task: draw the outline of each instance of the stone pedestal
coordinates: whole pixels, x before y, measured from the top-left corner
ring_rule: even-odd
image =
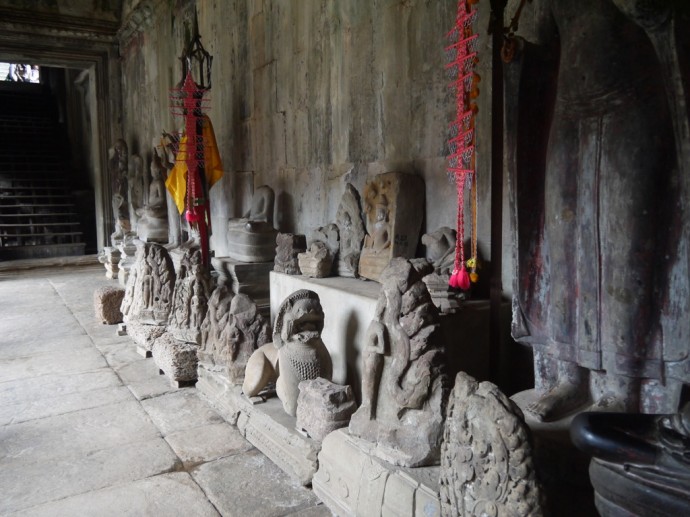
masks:
[[[253,263],[243,262],[227,257],[214,257],[211,261],[213,268],[219,273],[219,284],[224,283],[230,287],[234,294],[242,293],[250,297],[257,305],[260,312],[268,316],[270,300],[270,294],[269,273],[273,270],[274,262],[257,262]]]
[[[432,517],[441,515],[441,507],[439,499],[439,467],[404,468],[391,465],[375,457],[369,453],[372,444],[350,436],[346,429],[340,429],[328,435],[324,440],[318,458],[320,467],[311,481],[314,491],[330,510],[341,517],[351,516],[366,517],[394,516],[399,517]]]
[[[127,322],[126,329],[127,333],[137,346],[138,352],[145,357],[150,357],[152,348],[155,340],[164,334],[166,329],[165,325],[152,325],[144,324],[134,321]]]
[[[166,332],[160,337],[154,341],[152,348],[152,355],[155,362],[161,372],[168,376],[173,386],[180,387],[194,384],[197,379],[197,368],[198,362],[197,355],[198,345],[181,342],[175,339],[171,334]]]
[[[317,455],[320,449],[320,442],[310,439],[296,430],[296,418],[285,413],[282,403],[277,397],[268,398],[264,403],[260,397],[255,397],[251,400],[242,394],[241,387],[231,385],[227,378],[218,372],[210,371],[202,366],[198,370],[199,379],[196,387],[201,393],[220,413],[229,423],[236,424],[242,435],[280,468],[303,485],[309,485],[317,468]]]
[[[126,286],[131,268],[135,265],[135,257],[137,249],[133,238],[131,239],[127,239],[119,245],[119,250],[121,255],[118,264],[118,280],[121,286]]]
[[[106,270],[106,277],[110,279],[118,279],[119,266],[118,265],[121,258],[121,253],[117,248],[109,246],[104,248],[102,252],[99,256],[99,260],[104,266]]]

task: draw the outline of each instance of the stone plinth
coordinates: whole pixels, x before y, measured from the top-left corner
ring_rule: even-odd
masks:
[[[313,490],[332,512],[340,516],[375,517],[387,516],[406,517],[433,517],[441,515],[441,507],[439,499],[439,483],[440,467],[405,468],[394,466],[369,454],[372,446],[367,442],[350,436],[346,429],[340,429],[328,435],[324,440],[318,457],[319,468],[312,480]]]
[[[152,348],[152,355],[155,362],[159,369],[167,375],[173,385],[179,386],[196,382],[197,378],[197,368],[198,362],[197,355],[198,345],[178,341],[169,333],[165,333],[154,341]]]
[[[213,257],[211,261],[213,268],[219,273],[219,284],[224,283],[230,287],[234,294],[242,293],[248,296],[257,304],[259,311],[267,315],[270,301],[269,278],[269,273],[273,270],[274,262],[256,262],[252,263],[239,261],[228,257]]]
[[[94,295],[94,307],[96,318],[100,320],[105,324],[111,325],[122,322],[122,314],[120,308],[125,292],[124,288],[116,286],[104,286],[95,290]]]
[[[164,334],[166,329],[165,325],[149,325],[134,321],[127,323],[126,332],[138,347],[141,354],[149,357],[155,340]]]
[[[199,363],[197,370],[197,379],[196,389],[221,415],[229,424],[236,425],[241,408],[247,399],[242,396],[242,388],[232,383],[227,375],[221,371],[220,367]]]
[[[118,279],[119,266],[118,265],[121,258],[121,252],[117,248],[110,246],[104,248],[98,259],[104,266],[106,270],[106,277],[110,279]]]

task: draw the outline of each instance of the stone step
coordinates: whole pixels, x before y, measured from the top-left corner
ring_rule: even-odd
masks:
[[[38,258],[45,258],[76,255],[84,255],[85,243],[61,243],[59,244],[46,244],[22,246],[6,246],[0,247],[0,260],[12,260]]]

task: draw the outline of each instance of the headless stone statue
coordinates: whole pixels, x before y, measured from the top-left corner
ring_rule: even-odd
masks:
[[[460,290],[451,288],[448,283],[454,266],[454,257],[456,241],[456,231],[448,227],[442,227],[422,236],[422,244],[426,247],[428,259],[432,262],[433,272],[427,275],[423,279],[428,288],[435,305],[444,313],[455,312],[459,306],[459,301],[465,297]]]
[[[332,374],[332,363],[329,353],[321,339],[324,322],[324,316],[317,293],[307,290],[299,290],[290,295],[281,305],[277,314],[273,334],[273,343],[266,344],[253,353],[248,362],[242,391],[249,397],[257,395],[268,383],[275,380],[277,393],[286,412],[292,416],[296,415],[300,382],[321,377],[330,381]]]
[[[134,153],[129,161],[128,182],[129,189],[128,193],[130,217],[133,229],[137,227],[139,216],[144,205],[144,194],[146,189],[144,176],[143,163],[142,157]]]
[[[339,205],[336,217],[336,224],[338,225],[340,236],[340,246],[337,263],[337,271],[339,276],[348,277],[354,277],[358,276],[358,265],[363,242],[366,234],[362,217],[361,212],[360,198],[359,194],[352,184],[347,183],[343,196]]]
[[[373,450],[376,455],[394,464],[411,467],[433,464],[439,460],[441,439],[443,428],[443,409],[447,393],[443,351],[437,341],[438,313],[421,278],[433,270],[425,259],[409,260],[395,257],[381,275],[382,288],[374,318],[367,332],[367,339],[363,354],[362,383],[362,404],[353,417],[349,427],[351,434],[377,444]]]
[[[274,193],[270,187],[264,185],[255,190],[250,211],[243,217],[239,219],[229,219],[228,224],[227,235],[228,257],[244,262],[265,262],[272,261],[275,256],[275,239],[278,231],[273,227]]]
[[[679,111],[681,93],[674,72],[677,56],[668,50],[675,42],[669,2],[646,3],[624,0],[565,0],[535,2],[535,44],[528,41],[519,57],[523,73],[519,88],[513,71],[507,70],[508,94],[520,92],[516,108],[507,107],[508,129],[516,179],[514,200],[517,244],[517,264],[513,337],[534,348],[536,397],[525,409],[539,420],[550,421],[587,407],[597,410],[637,411],[677,407],[681,384],[690,379],[672,364],[686,364],[690,339],[687,220],[679,208],[687,203],[687,172],[683,173],[682,149],[688,149],[687,138],[674,138],[674,128],[687,127],[688,113]],[[521,120],[521,127],[511,126],[510,120]]]
[[[165,181],[163,174],[164,168],[158,155],[153,153],[150,169],[151,175],[147,198],[143,207],[138,210],[139,219],[137,225],[137,232],[140,238],[145,241],[167,242],[168,238],[168,220]]]
[[[128,204],[128,189],[127,185],[128,169],[128,150],[126,142],[119,138],[114,145],[109,150],[109,170],[112,182],[112,201],[113,215],[115,222],[115,230],[111,237],[112,246],[118,246],[123,240],[126,233],[130,232],[131,228]]]

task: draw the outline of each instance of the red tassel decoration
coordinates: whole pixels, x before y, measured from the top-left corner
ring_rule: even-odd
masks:
[[[458,288],[462,290],[468,290],[470,287],[470,278],[469,274],[464,266],[459,270],[454,270],[450,277],[449,284],[451,287]]]

